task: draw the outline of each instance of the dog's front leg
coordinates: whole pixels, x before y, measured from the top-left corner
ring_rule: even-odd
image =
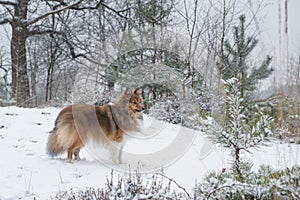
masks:
[[[119,159],[119,151],[120,147],[119,144],[121,143],[113,142],[113,144],[110,150],[111,152],[111,159],[114,165],[115,164],[120,164]]]
[[[123,162],[122,158],[123,156],[123,151],[124,143],[122,142],[120,146],[118,156],[118,160],[119,164],[122,164]]]
[[[114,164],[121,164],[123,163],[122,156],[124,144],[124,142],[119,143],[115,142],[112,149],[111,150],[112,162],[113,160]]]

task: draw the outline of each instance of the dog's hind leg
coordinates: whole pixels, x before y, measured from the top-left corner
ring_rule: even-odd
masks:
[[[74,151],[74,156],[75,158],[74,159],[78,161],[79,160],[80,160],[79,154],[80,150],[80,148],[76,149]]]
[[[69,162],[72,162],[73,152],[73,150],[69,149],[68,148],[67,154],[67,158]]]
[[[73,154],[74,156],[74,160],[78,161],[79,160],[80,160],[79,154],[80,150],[80,148],[75,148],[77,149],[69,149],[67,153],[68,153],[67,157],[69,162],[72,162],[73,160]]]
[[[78,161],[79,160],[80,160],[79,154],[80,150],[83,146],[83,143],[79,140],[77,140],[77,142],[72,144],[72,145],[73,146],[69,147],[68,152],[68,160],[71,161],[72,161],[73,157],[74,154],[74,160]]]

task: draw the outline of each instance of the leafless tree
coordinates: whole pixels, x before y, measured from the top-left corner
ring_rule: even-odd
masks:
[[[28,70],[26,42],[30,37],[37,35],[48,33],[53,33],[53,30],[45,28],[40,24],[42,20],[55,13],[58,13],[71,8],[78,6],[82,1],[82,0],[70,3],[69,6],[61,1],[55,1],[60,5],[54,10],[50,10],[43,13],[37,13],[36,9],[38,9],[41,5],[37,2],[29,0],[8,1],[4,1],[0,0],[0,5],[3,11],[5,12],[1,13],[3,17],[0,20],[0,25],[5,24],[9,24],[12,30],[11,43],[11,54],[12,76],[12,91],[15,96],[17,106],[21,106],[26,107],[31,106],[31,96],[29,79],[28,74]]]

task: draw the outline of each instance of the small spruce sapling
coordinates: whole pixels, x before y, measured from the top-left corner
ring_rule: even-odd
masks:
[[[233,158],[233,170],[236,174],[236,179],[241,182],[244,182],[245,178],[243,175],[243,169],[246,164],[241,157],[241,152],[243,151],[250,152],[250,147],[256,147],[260,144],[267,140],[269,135],[272,134],[271,130],[271,126],[272,118],[269,116],[264,114],[258,109],[256,109],[256,112],[246,116],[247,111],[247,107],[246,102],[242,97],[240,89],[241,85],[237,78],[232,78],[223,82],[225,87],[226,97],[226,113],[224,117],[224,122],[222,126],[218,125],[215,121],[209,126],[208,133],[210,137],[218,144],[231,150]]]

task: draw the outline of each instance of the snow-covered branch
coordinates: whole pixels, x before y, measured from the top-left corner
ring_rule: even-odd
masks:
[[[75,3],[64,7],[60,9],[55,10],[44,14],[32,20],[27,22],[27,25],[30,25],[35,23],[38,22],[38,21],[43,19],[50,15],[52,15],[63,11],[77,6],[84,0],[80,0],[76,2]]]
[[[116,14],[120,17],[124,18],[125,19],[129,19],[127,17],[119,13],[127,11],[129,8],[127,8],[124,10],[118,11],[107,5],[103,3],[100,4],[102,5],[109,10],[110,10]]]
[[[213,190],[208,194],[207,193],[206,199],[208,199],[212,198],[213,195],[218,192],[227,188],[229,189],[232,188],[236,187],[239,188],[243,188],[247,187],[249,188],[253,188],[253,185],[249,184],[245,184],[239,183],[241,184],[235,183],[231,183],[233,184],[226,184],[216,188]]]
[[[8,19],[4,19],[0,21],[0,25],[6,24],[12,22]]]
[[[224,133],[226,132],[221,131],[220,134],[220,136],[218,136],[219,141],[220,139],[224,141],[226,141],[226,142],[229,148],[231,145],[233,148],[237,148],[238,146],[233,139],[229,137],[228,134]]]
[[[49,29],[50,30],[35,30],[29,31],[29,36],[37,35],[52,34],[62,34],[64,33],[60,32]]]
[[[191,196],[187,190],[176,182],[174,179],[168,177],[162,173],[157,173],[157,175],[159,175],[167,179],[171,182],[173,182],[176,186],[184,191],[187,196],[191,199]]]
[[[6,5],[13,6],[17,6],[17,2],[15,1],[2,1],[0,0],[0,5]]]
[[[126,20],[130,20],[129,18],[121,14],[122,13],[127,11],[132,8],[130,7],[126,8],[122,10],[117,10],[113,8],[110,6],[109,6],[101,1],[94,6],[87,6],[72,8],[75,10],[82,10],[89,9],[94,10],[92,9],[97,9],[101,6],[102,6],[107,9],[111,11],[120,17],[126,19]]]

